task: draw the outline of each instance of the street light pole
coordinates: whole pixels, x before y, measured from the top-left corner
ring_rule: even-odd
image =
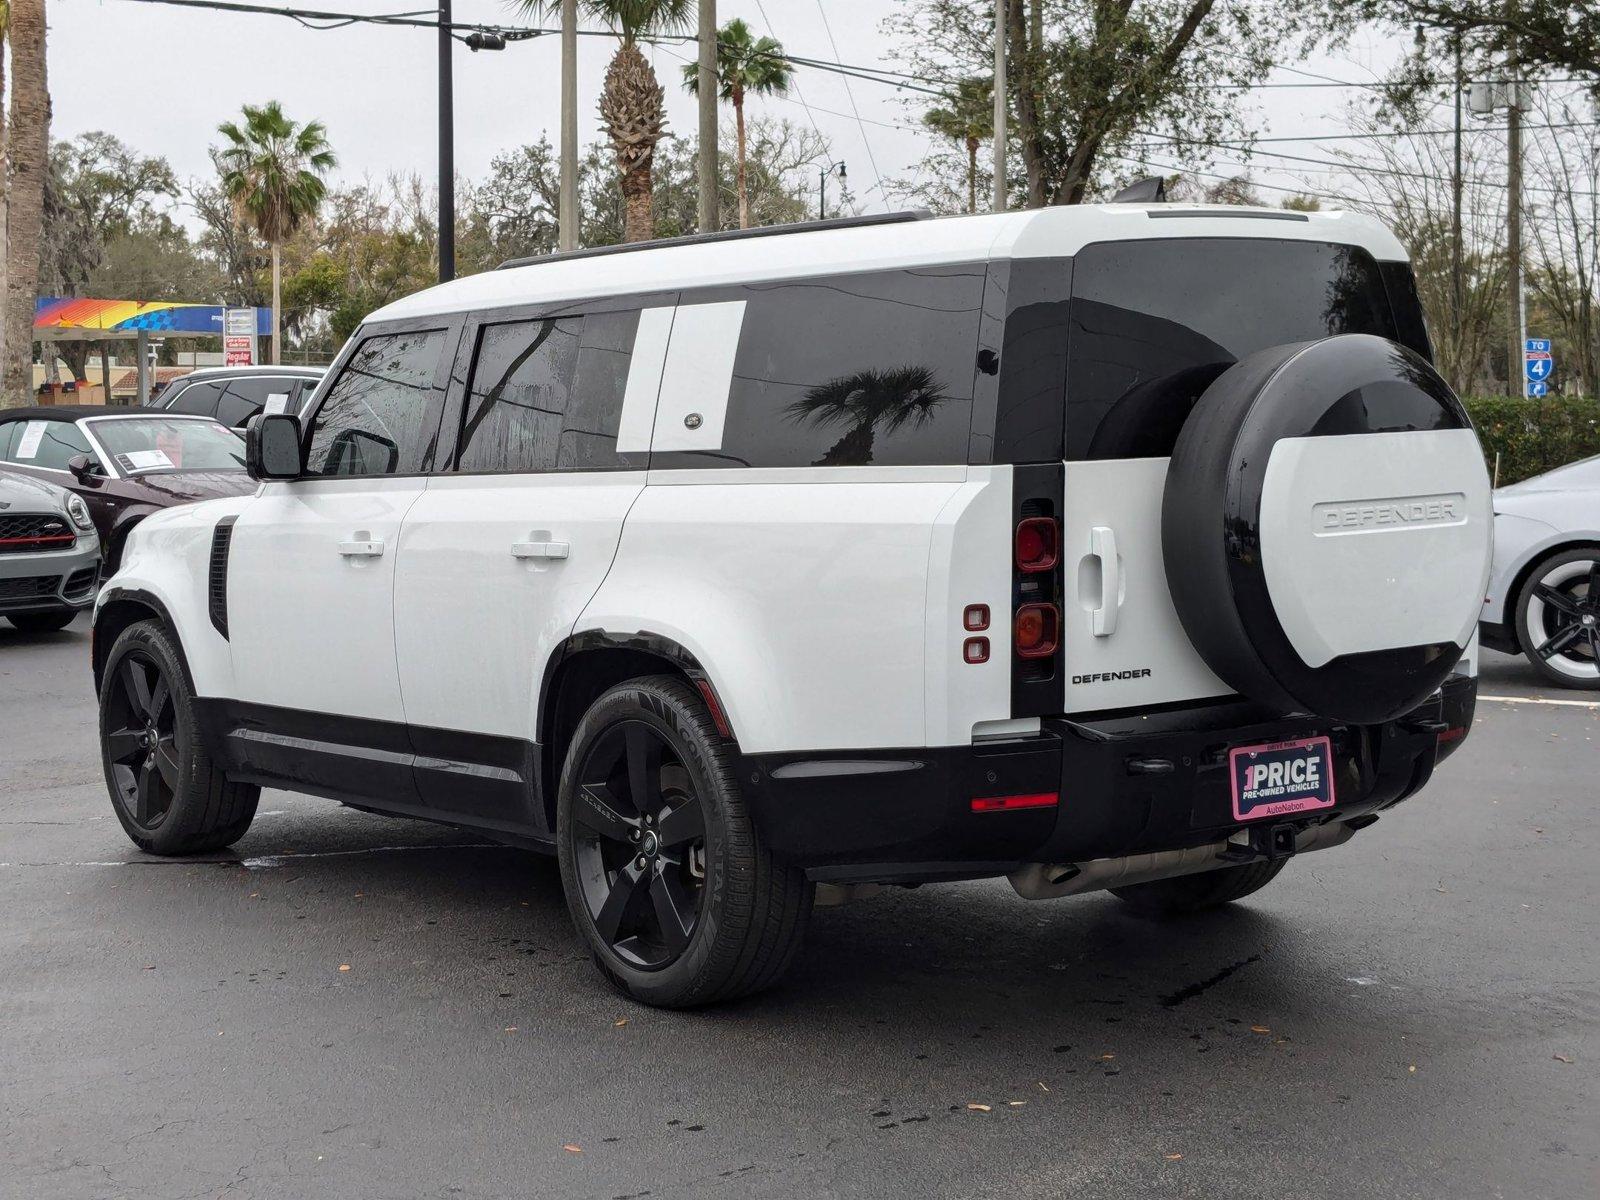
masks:
[[[453,127],[452,0],[438,0],[438,271],[440,283],[455,278],[455,229]]]
[[[842,160],[831,164],[820,171],[819,176],[819,220],[826,220],[826,180],[832,174],[837,172],[841,181],[846,179],[846,164]]]
[[[699,178],[697,223],[700,233],[714,232],[719,226],[718,180],[718,141],[717,33],[715,0],[699,0],[698,63],[698,109],[699,123],[698,174]]]
[[[562,0],[561,17],[561,58],[560,171],[558,246],[563,251],[576,250],[578,239],[577,153],[577,15],[576,0]]]
[[[1454,106],[1454,159],[1452,181],[1453,205],[1452,232],[1452,281],[1453,311],[1452,322],[1454,353],[1459,361],[1463,320],[1463,109],[1464,78],[1462,32],[1458,26],[1454,32],[1455,101]]]
[[[1007,117],[1007,87],[1006,34],[1007,0],[995,0],[994,69],[993,151],[994,167],[993,212],[1005,212],[1007,205],[1006,171]]]

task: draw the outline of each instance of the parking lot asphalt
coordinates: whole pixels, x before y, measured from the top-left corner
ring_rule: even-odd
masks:
[[[1538,689],[1517,661],[1489,654],[1475,733],[1424,792],[1342,848],[1296,861],[1270,888],[1233,909],[1163,926],[1132,917],[1111,897],[1025,902],[1000,881],[896,891],[817,915],[797,968],[778,990],[738,1005],[686,1015],[652,1011],[622,1000],[599,980],[567,922],[554,861],[438,826],[379,818],[309,798],[267,792],[250,833],[218,861],[162,862],[137,853],[110,814],[96,748],[84,619],[60,635],[25,636],[0,627],[0,1197],[577,1197],[796,1196],[1593,1197],[1600,1194],[1600,771],[1600,696]]]

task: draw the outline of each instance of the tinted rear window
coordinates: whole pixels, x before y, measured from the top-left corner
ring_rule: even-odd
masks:
[[[1210,383],[1241,357],[1278,345],[1352,332],[1400,340],[1378,263],[1361,248],[1302,241],[1251,239],[1189,239],[1104,243],[1088,246],[1075,258],[1070,322],[1065,455],[1069,460],[1168,456],[1191,407]]]

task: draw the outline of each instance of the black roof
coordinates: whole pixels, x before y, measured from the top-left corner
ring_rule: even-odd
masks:
[[[7,423],[23,420],[44,420],[62,422],[74,422],[80,419],[122,415],[134,415],[169,418],[187,416],[134,405],[109,405],[79,404],[39,406],[0,409],[0,423]]]

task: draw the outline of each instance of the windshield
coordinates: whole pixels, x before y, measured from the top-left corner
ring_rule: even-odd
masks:
[[[239,437],[216,421],[150,416],[152,417],[104,419],[91,421],[93,432],[122,473],[131,475],[178,471],[243,470],[245,466],[244,445]]]

